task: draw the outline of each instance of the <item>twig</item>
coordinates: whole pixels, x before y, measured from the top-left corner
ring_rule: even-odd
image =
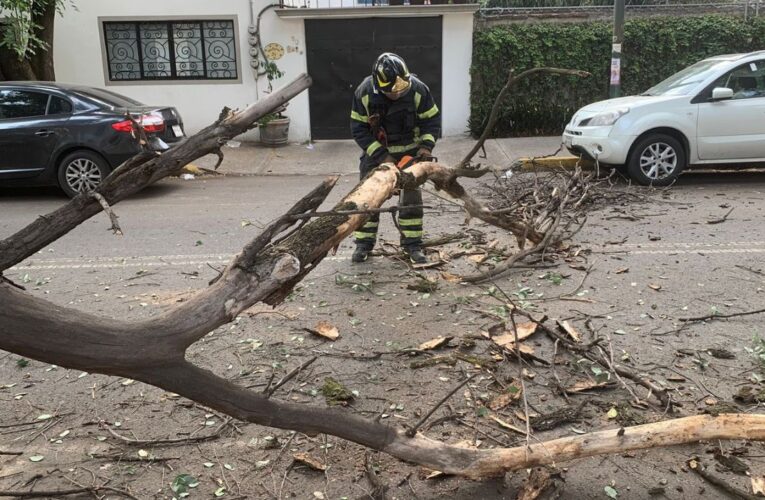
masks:
[[[479,139],[471,150],[454,168],[464,168],[483,146],[486,140],[493,130],[496,123],[499,117],[499,111],[502,101],[509,90],[516,82],[536,73],[547,73],[587,77],[591,75],[585,71],[545,67],[540,67],[527,70],[520,73],[516,76],[513,69],[510,72],[507,81],[497,96],[493,105],[485,128]]]
[[[735,207],[733,207],[721,218],[706,220],[707,224],[719,224],[724,222],[729,218],[727,217],[731,214]]]
[[[427,420],[430,416],[450,398],[460,389],[472,380],[478,374],[473,374],[454,388],[443,398],[419,421],[413,426],[407,430],[406,435],[409,437],[413,437],[416,435],[417,431]]]
[[[114,431],[108,426],[104,424],[103,427],[114,437],[122,441],[131,446],[145,446],[149,445],[158,446],[168,446],[181,445],[185,444],[203,442],[219,438],[224,430],[230,423],[232,419],[227,419],[211,434],[207,435],[187,438],[183,438],[159,440],[140,440],[127,437],[119,434]]]
[[[21,451],[6,451],[0,450],[0,455],[20,456],[21,455],[24,453]]]
[[[760,270],[757,270],[746,266],[740,265],[735,265],[735,267],[751,272],[760,276],[765,276],[765,273]]]
[[[758,500],[759,497],[752,495],[747,492],[738,489],[730,485],[720,478],[707,471],[705,466],[697,459],[692,459],[687,462],[689,468],[703,479],[734,497],[747,500]]]
[[[120,454],[101,454],[96,453],[88,455],[94,459],[99,459],[110,460],[118,462],[144,462],[148,463],[157,462],[165,462],[173,460],[180,460],[182,457],[160,457],[148,456],[144,458],[136,456],[137,457],[127,456]]]
[[[90,194],[99,202],[103,209],[103,210],[109,217],[112,225],[110,229],[112,230],[114,234],[118,236],[122,236],[123,232],[120,226],[118,220],[118,216],[114,212],[104,197],[98,192],[95,191]]]
[[[765,313],[765,309],[761,309],[757,310],[738,313],[728,314],[712,314],[700,317],[686,318],[680,318],[677,320],[684,322],[697,322],[718,319],[723,319],[742,316],[752,315],[756,314]]]
[[[558,339],[564,347],[571,351],[579,354],[587,359],[600,365],[604,368],[609,369],[613,369],[614,373],[631,380],[637,384],[647,388],[662,404],[669,412],[673,411],[674,407],[681,407],[680,403],[672,400],[667,390],[661,387],[647,378],[640,375],[625,367],[614,364],[612,368],[610,367],[607,359],[603,353],[599,356],[592,353],[592,348],[598,346],[602,339],[597,339],[589,344],[585,345],[579,345],[570,341],[551,328],[547,327],[544,323],[547,319],[546,316],[541,319],[536,319],[526,312],[517,308],[516,312],[519,313],[538,324],[542,331],[554,340]]]
[[[555,339],[554,346],[554,352],[551,361],[551,371],[554,379],[559,390],[568,404],[570,400],[568,394],[559,377],[555,368],[556,358],[560,341],[559,339]]]
[[[303,363],[288,374],[284,377],[271,388],[269,388],[270,382],[264,391],[265,398],[270,398],[271,395],[282,386],[292,379],[304,369],[310,365],[318,359],[318,357],[313,357]]]
[[[140,500],[126,491],[116,488],[105,486],[94,486],[92,487],[84,487],[73,489],[26,491],[6,491],[0,490],[0,497],[33,498],[58,498],[64,496],[76,495],[84,493],[89,493],[95,495],[99,492],[104,491],[109,491],[131,499]]]
[[[629,394],[633,397],[635,401],[639,406],[642,402],[636,393],[632,389],[621,377],[615,367],[612,342],[610,336],[607,336],[609,352],[610,356],[606,356],[602,348],[597,347],[603,359],[606,363],[610,371],[612,371],[617,379]]]
[[[386,500],[387,494],[388,486],[381,481],[373,467],[370,459],[370,455],[368,452],[365,456],[365,475],[373,488],[372,492],[365,496],[371,497],[374,500]]]
[[[516,309],[515,305],[511,303],[514,306],[510,313],[510,317],[513,328],[514,340],[514,350],[516,354],[518,363],[518,375],[524,406],[524,413],[526,428],[526,455],[528,459],[528,451],[530,447],[531,435],[531,420],[529,414],[529,408],[524,379],[523,376],[523,360],[520,349],[520,343],[518,337],[518,329],[514,315]],[[553,357],[552,363],[556,362]]]

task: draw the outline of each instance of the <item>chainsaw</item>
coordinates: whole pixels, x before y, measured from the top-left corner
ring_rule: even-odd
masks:
[[[400,170],[404,170],[409,167],[416,163],[427,161],[437,161],[437,158],[431,155],[416,155],[418,156],[404,155],[398,162],[396,166]]]

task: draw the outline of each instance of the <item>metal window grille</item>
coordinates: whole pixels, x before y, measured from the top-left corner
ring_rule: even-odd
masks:
[[[234,22],[230,20],[176,20],[170,21],[126,22],[104,22],[103,26],[110,81],[163,80],[230,80],[238,78]]]

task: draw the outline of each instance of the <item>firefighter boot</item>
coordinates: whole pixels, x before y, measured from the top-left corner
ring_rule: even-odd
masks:
[[[420,246],[407,246],[405,252],[409,257],[410,261],[414,264],[424,264],[428,262],[428,261]]]
[[[352,256],[352,263],[363,263],[368,259],[370,251],[369,247],[366,245],[359,245],[358,243]]]

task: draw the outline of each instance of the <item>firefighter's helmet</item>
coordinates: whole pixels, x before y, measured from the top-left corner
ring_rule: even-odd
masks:
[[[411,86],[411,76],[404,60],[399,56],[393,53],[387,52],[380,55],[375,62],[372,75],[374,83],[376,89],[385,94],[389,98],[396,99],[406,94]]]

